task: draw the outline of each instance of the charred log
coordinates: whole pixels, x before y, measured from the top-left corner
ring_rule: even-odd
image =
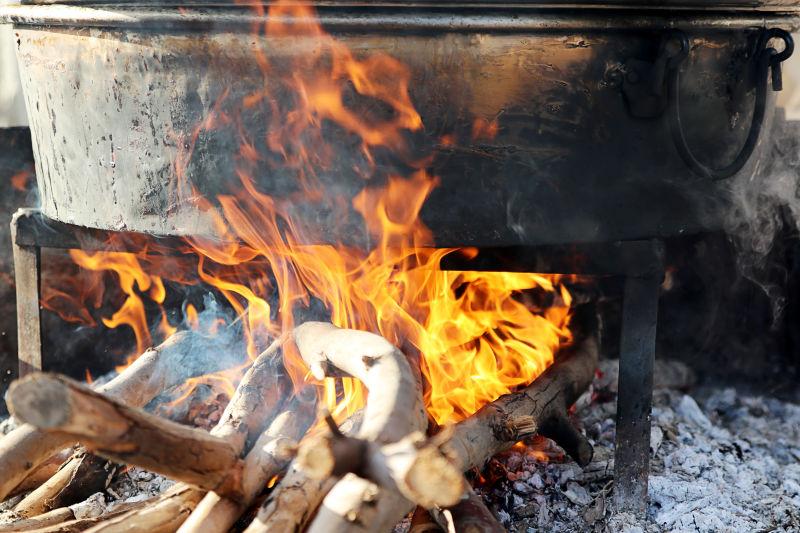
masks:
[[[48,480],[28,495],[18,504],[14,508],[15,512],[28,517],[37,515],[82,501],[92,494],[104,490],[116,470],[116,465],[108,460],[88,453],[84,450],[79,450]]]

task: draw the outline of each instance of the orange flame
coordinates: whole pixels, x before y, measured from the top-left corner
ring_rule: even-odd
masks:
[[[27,190],[29,183],[34,176],[34,173],[29,169],[24,169],[11,176],[10,180],[12,188],[17,191],[23,192]]]
[[[204,121],[179,146],[187,147],[176,163],[176,192],[211,216],[221,239],[187,238],[197,257],[197,277],[220,293],[241,318],[251,359],[274,337],[294,327],[294,311],[317,300],[325,306],[334,325],[379,332],[418,361],[426,382],[425,400],[430,416],[440,424],[459,421],[494,399],[534,380],[551,362],[559,344],[569,340],[570,295],[559,277],[524,273],[443,271],[441,259],[457,250],[432,248],[433,234],[419,219],[420,210],[440,180],[423,168],[430,157],[410,157],[410,135],[425,127],[411,100],[409,68],[382,52],[359,57],[322,30],[312,7],[279,1],[270,4],[267,22],[255,29],[261,43],[278,37],[298,45],[289,68],[272,65],[266,45],[254,49],[256,62],[264,75],[264,84],[229,111],[228,93],[224,91]],[[103,252],[92,255],[73,250],[72,258],[85,269],[115,271],[126,299],[117,312],[102,321],[107,327],[130,326],[142,346],[151,341],[141,295],[162,303],[166,289],[160,276],[145,273],[135,255]],[[236,127],[242,141],[231,176],[238,186],[230,193],[206,200],[192,185],[188,169],[195,143],[203,130]],[[354,208],[376,244],[369,252],[346,244],[321,245],[320,228],[304,226],[292,213],[296,202],[318,203],[345,214]],[[348,171],[371,181],[350,202],[327,191],[318,177],[338,156],[329,131],[333,125],[337,136],[353,136],[363,158]],[[354,412],[366,399],[359,382],[327,379],[321,385],[321,396],[335,417]],[[271,197],[259,188],[259,164],[268,161],[295,178],[301,192],[286,198]],[[238,113],[269,117],[265,139],[260,144],[246,137]],[[283,355],[286,368],[298,387],[311,378],[298,355],[288,348]],[[374,162],[378,150],[388,151],[404,161],[403,170],[388,174]],[[524,296],[532,292],[552,292],[554,303],[542,312],[529,307]],[[478,119],[473,125],[474,138],[491,138],[497,133],[497,123]],[[222,382],[232,392],[234,371],[222,378],[208,375],[193,382]],[[358,102],[379,102],[386,112],[377,114]],[[196,309],[186,306],[187,324],[196,324]],[[262,15],[263,5],[252,8]],[[175,278],[185,284],[184,273]],[[450,144],[456,137],[444,135]]]
[[[474,119],[472,130],[472,140],[491,140],[495,138],[499,130],[499,125],[496,119],[491,121],[481,117]]]

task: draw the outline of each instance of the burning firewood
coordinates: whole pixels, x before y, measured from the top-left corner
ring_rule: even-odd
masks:
[[[279,372],[281,349],[284,338],[276,341],[256,359],[241,381],[218,423],[210,432],[213,436],[225,439],[241,456],[247,448],[248,441],[256,439],[260,431],[272,418],[278,410],[289,388],[287,381]],[[95,533],[131,533],[138,532],[145,533],[174,532],[185,521],[203,497],[204,491],[180,482],[162,496],[156,498],[145,508],[139,509],[99,524],[90,530]],[[244,494],[244,488],[238,491]]]
[[[440,461],[440,456],[434,450],[438,451],[460,470],[465,471],[483,464],[496,454],[510,447],[522,438],[538,433],[553,439],[582,467],[590,462],[592,454],[591,444],[568,422],[567,410],[591,383],[597,363],[598,351],[596,337],[590,336],[568,349],[538,378],[529,386],[521,391],[503,396],[485,406],[469,418],[457,424],[445,442],[439,442],[434,438],[418,452],[418,458],[409,462],[408,474],[430,472],[434,465],[431,461]],[[445,483],[437,483],[438,498],[445,501],[462,496],[462,487]]]
[[[30,493],[14,507],[14,511],[23,516],[31,517],[81,501],[90,495],[103,490],[116,470],[115,465],[106,459],[88,453],[84,450],[78,450],[51,478]]]
[[[262,533],[270,531],[301,531],[313,515],[322,500],[336,482],[335,478],[317,479],[311,478],[304,470],[299,468],[296,459],[289,467],[286,474],[261,507],[256,517],[247,529],[245,533]],[[363,420],[363,410],[359,410],[340,425],[338,429],[345,434],[355,433]],[[314,438],[314,434],[305,436],[306,439]]]
[[[209,338],[193,332],[178,332],[157,347],[149,349],[118,376],[97,390],[131,406],[143,406],[161,392],[184,382],[189,378],[221,370],[230,364],[229,358],[220,356],[228,351],[223,338]],[[58,433],[46,433],[28,424],[22,424],[0,440],[0,489],[0,502],[40,465],[57,452],[69,446],[74,442],[69,435]]]
[[[46,431],[67,434],[97,454],[122,463],[134,464],[209,490],[213,489],[235,496],[240,494],[242,463],[237,452],[229,442],[200,429],[190,428],[125,405],[93,391],[84,385],[61,376],[40,373],[29,375],[13,383],[7,394],[8,409],[16,418]]]
[[[567,409],[591,383],[597,359],[597,347],[594,337],[589,337],[566,351],[548,370],[526,389],[499,398],[450,430],[446,429],[426,442],[419,436],[411,435],[396,443],[380,446],[358,439],[348,438],[336,432],[303,444],[299,452],[298,460],[312,476],[319,478],[350,472],[366,477],[385,488],[398,490],[407,497],[427,508],[465,506],[474,511],[476,507],[460,503],[466,487],[461,472],[482,464],[497,453],[509,447],[521,438],[537,433],[550,437],[560,445],[582,466],[591,460],[591,446],[568,421]]]
[[[460,497],[444,500],[440,497],[439,483],[461,487],[461,493],[467,488],[462,473],[434,446],[429,445],[423,433],[417,431],[395,443],[382,445],[364,440],[345,436],[333,425],[329,423],[330,434],[307,440],[301,445],[298,454],[298,463],[310,476],[319,479],[353,473],[386,489],[398,491],[408,499],[425,508],[456,505]],[[450,498],[455,491],[448,490],[444,493]],[[430,455],[426,460],[421,460],[420,455]],[[420,465],[425,471],[415,471]]]
[[[420,383],[411,369],[407,359],[398,349],[380,336],[367,332],[342,329],[323,323],[308,323],[295,330],[294,338],[301,355],[316,378],[330,377],[342,373],[358,378],[370,392],[362,425],[357,435],[359,439],[382,444],[397,442],[416,432],[423,432],[427,425]],[[413,504],[395,490],[387,488],[381,489],[373,483],[349,474],[338,482],[324,498],[316,518],[309,524],[309,531],[335,531],[352,529],[358,524],[375,531],[381,531],[391,527],[413,508]]]
[[[406,357],[393,345],[381,337],[367,332],[339,329],[327,324],[309,323],[306,331],[295,332],[295,341],[304,360],[317,378],[336,375],[336,370],[359,379],[370,392],[362,425],[356,437],[370,442],[387,444],[400,441],[417,432],[423,432],[428,424],[422,397],[421,384],[412,370]],[[368,530],[381,531],[390,528],[413,508],[413,504],[395,490],[381,489],[373,483],[349,473],[339,481],[324,498],[315,518],[309,525],[309,532],[354,530],[356,525]]]
[[[289,402],[282,413],[276,417],[245,457],[241,499],[233,500],[221,496],[214,492],[208,492],[188,519],[180,528],[179,533],[194,532],[198,533],[227,532],[234,523],[273,477],[281,473],[290,460],[290,451],[314,421],[316,414],[314,401],[307,398],[296,398]]]
[[[275,531],[300,532],[313,515],[322,500],[335,483],[334,479],[317,480],[310,477],[293,462],[284,477],[261,507],[256,517],[244,533],[264,533]]]
[[[362,423],[357,435],[359,440],[385,444],[399,441],[416,432],[424,431],[427,421],[422,401],[421,386],[404,355],[384,338],[368,332],[337,328],[328,323],[307,323],[295,329],[293,336],[301,356],[316,379],[345,375],[358,378],[370,392]],[[381,491],[375,484],[349,475],[338,481],[325,496],[332,483],[330,479],[321,480],[309,477],[297,461],[246,532],[257,533],[267,531],[297,531],[303,527],[322,498],[322,505],[316,517],[309,526],[309,531],[351,529],[355,521],[364,524],[375,524],[375,530],[384,530],[393,525],[414,506],[398,493],[390,490]],[[382,500],[391,504],[375,509],[370,505],[364,506],[365,501],[375,502],[379,493]]]

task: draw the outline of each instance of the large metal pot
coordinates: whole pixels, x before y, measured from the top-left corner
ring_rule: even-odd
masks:
[[[661,2],[670,9],[623,3],[586,2],[564,9],[553,3],[436,2],[351,4],[327,1],[317,6],[322,25],[360,56],[379,49],[400,60],[412,70],[411,95],[426,127],[418,143],[431,143],[438,135],[467,128],[478,118],[499,120],[497,137],[437,148],[432,168],[442,181],[422,210],[422,218],[434,233],[436,245],[496,246],[616,240],[669,235],[719,228],[728,204],[728,176],[753,173],[767,132],[773,100],[766,73],[780,62],[759,66],[791,43],[781,32],[764,33],[767,28],[794,29],[797,2]],[[189,135],[225,90],[227,102],[236,102],[264,83],[253,49],[261,46],[278,59],[304,52],[297,38],[252,37],[253,11],[229,2],[203,3],[132,2],[109,4],[83,1],[64,5],[28,5],[3,8],[1,16],[14,23],[44,212],[53,219],[89,227],[170,235],[213,234],[209,219],[191,202],[180,201],[175,192],[174,164],[180,150],[175,139]],[[240,137],[235,127],[200,134],[186,175],[201,194],[212,199],[228,189]],[[340,212],[297,201],[297,218],[327,230],[321,239],[368,243],[361,217],[352,211],[344,224]],[[349,199],[366,185],[350,168],[359,148],[341,143],[338,164],[319,178],[331,189]],[[257,174],[260,187],[277,198],[286,197],[298,187],[290,175],[266,169]],[[257,115],[241,122],[247,137],[263,139],[266,119]],[[673,108],[680,116],[677,132]]]

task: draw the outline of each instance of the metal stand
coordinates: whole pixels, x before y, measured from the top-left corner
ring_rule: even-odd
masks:
[[[554,245],[531,247],[483,248],[477,259],[467,260],[454,254],[446,257],[441,266],[446,270],[500,270],[514,272],[565,273],[589,275],[616,275],[625,277],[620,357],[620,365],[615,462],[615,504],[618,510],[642,514],[646,507],[649,459],[650,423],[658,295],[663,276],[663,247],[657,239],[595,244]],[[139,252],[148,240],[129,232],[133,239],[114,239],[115,247],[109,248],[109,235],[118,233],[79,227],[49,220],[36,210],[22,209],[15,214],[12,222],[17,298],[20,375],[42,368],[40,308],[40,251],[42,247]],[[159,238],[159,253],[176,250],[183,241],[175,238]]]
[[[615,458],[615,479],[614,502],[616,510],[629,512],[642,516],[646,510],[650,451],[650,423],[653,383],[653,372],[659,291],[663,275],[653,273],[643,277],[628,276],[625,281],[623,306],[616,425]]]
[[[41,287],[40,270],[40,247],[35,245],[26,245],[20,244],[17,238],[19,228],[18,221],[26,214],[19,210],[12,218],[11,226],[16,294],[18,343],[19,377],[37,370],[42,370],[41,322],[40,318],[40,291]]]

